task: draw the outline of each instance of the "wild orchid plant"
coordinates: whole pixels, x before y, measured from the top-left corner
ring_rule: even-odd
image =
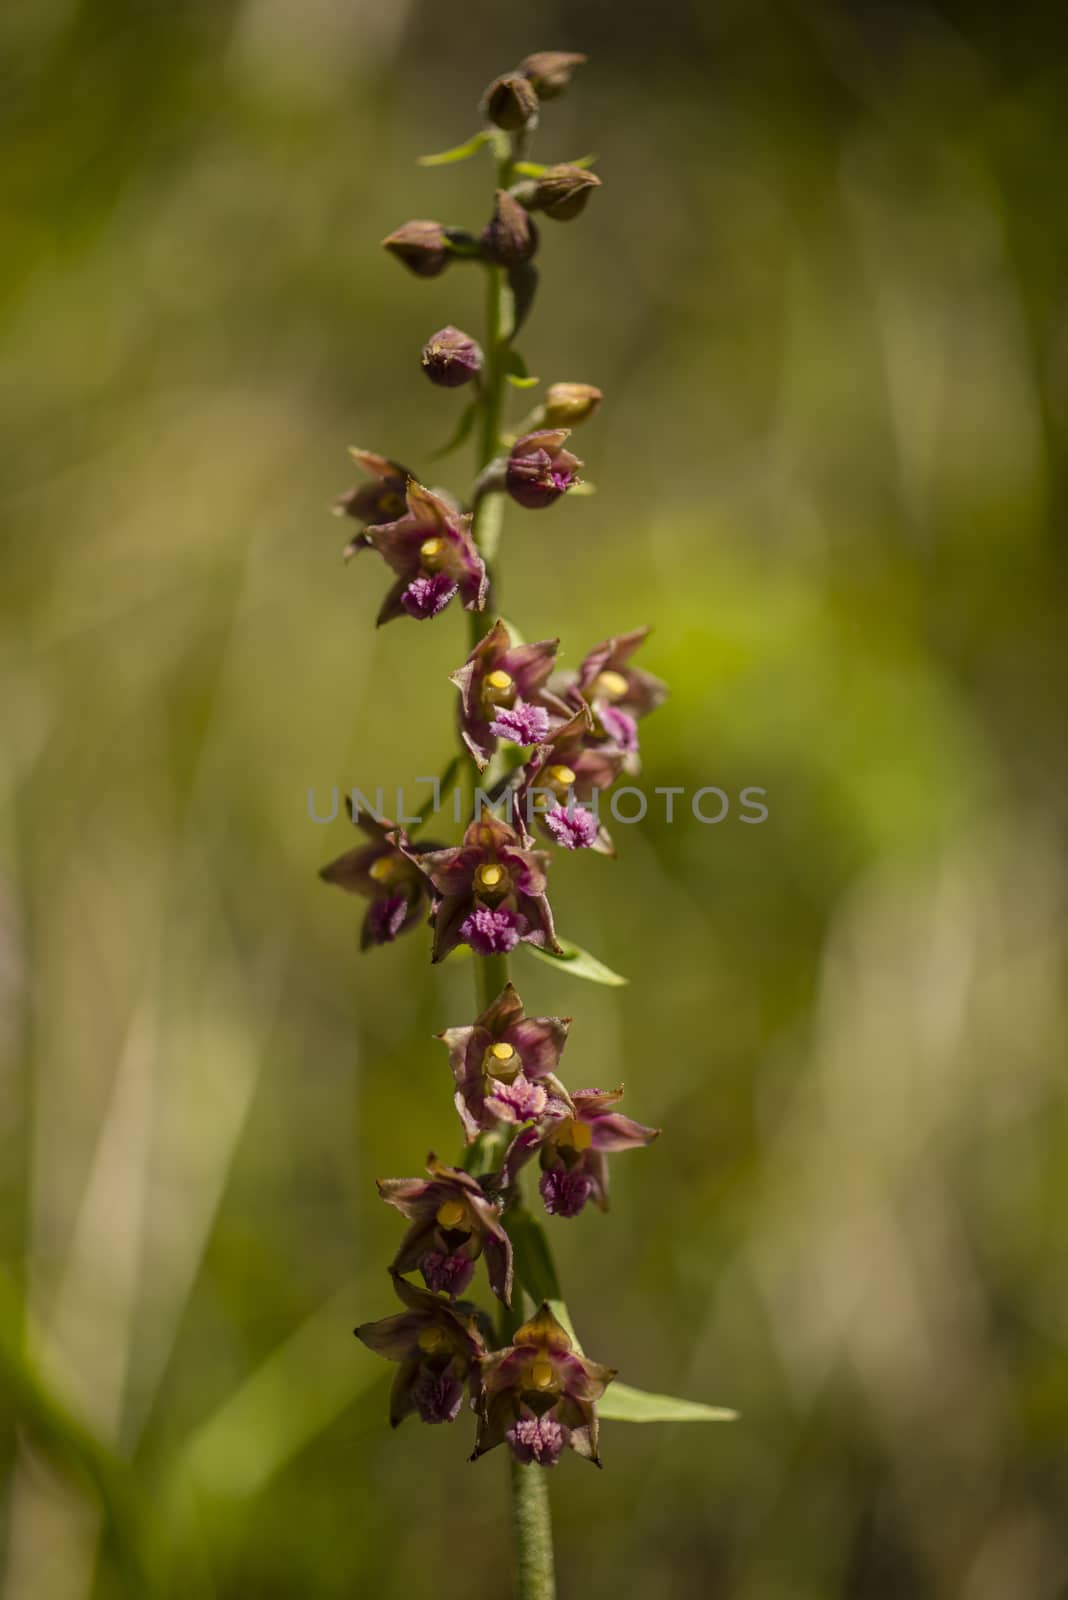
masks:
[[[458,846],[432,847],[383,817],[349,811],[367,840],[323,869],[324,879],[368,898],[361,946],[384,945],[430,918],[435,963],[463,945],[474,953],[479,1016],[443,1032],[466,1149],[459,1166],[428,1158],[428,1176],[379,1180],[379,1194],[409,1223],[389,1270],[403,1310],[355,1330],[366,1346],[398,1364],[389,1407],[393,1427],[414,1411],[426,1423],[454,1422],[467,1395],[477,1420],[473,1460],[504,1443],[511,1454],[520,1600],[543,1600],[554,1592],[551,1528],[544,1474],[568,1449],[600,1466],[597,1412],[626,1420],[710,1418],[730,1414],[614,1385],[615,1370],[583,1355],[562,1298],[545,1231],[525,1207],[521,1169],[537,1157],[541,1201],[550,1215],[574,1219],[590,1203],[608,1209],[608,1156],[651,1143],[659,1133],[618,1111],[622,1090],[568,1089],[558,1074],[572,1019],[528,1015],[508,976],[508,954],[522,942],[559,968],[603,982],[622,982],[585,952],[557,937],[547,891],[551,852],[536,845],[535,830],[552,846],[614,853],[596,802],[621,774],[639,770],[639,721],[664,699],[667,686],[632,662],[647,628],[610,637],[587,652],[577,670],[557,670],[558,639],[528,644],[493,609],[502,512],[509,497],[526,511],[541,511],[580,487],[582,463],[568,448],[572,429],[594,417],[603,396],[590,383],[556,382],[514,432],[505,432],[508,386],[533,387],[514,341],[536,298],[537,215],[561,223],[578,218],[600,182],[584,161],[544,166],[527,159],[542,104],[565,91],[583,55],[543,51],[489,85],[481,104],[486,126],[464,145],[424,161],[434,166],[491,150],[498,168],[493,214],[479,236],[429,220],[412,220],[388,236],[383,245],[419,278],[462,265],[485,274],[486,326],[482,343],[451,325],[429,337],[421,365],[433,384],[473,391],[447,453],[476,432],[477,474],[464,505],[381,454],[352,450],[367,480],[337,501],[336,510],[360,524],[344,553],[377,552],[394,575],[377,620],[435,618],[457,597],[469,616],[469,655],[455,671],[460,749],[443,783],[463,768],[470,778],[470,818]],[[466,1297],[481,1257],[500,1307],[497,1325]]]

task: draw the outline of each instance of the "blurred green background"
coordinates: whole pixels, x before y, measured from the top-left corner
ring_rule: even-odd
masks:
[[[560,929],[632,976],[627,990],[596,989],[523,957],[514,966],[528,1009],[574,1013],[568,1081],[627,1085],[630,1112],[665,1129],[654,1148],[617,1159],[613,1213],[550,1226],[583,1343],[634,1383],[740,1408],[730,1428],[605,1426],[603,1475],[571,1457],[552,1478],[562,1595],[741,1600],[1047,1600],[1068,1594],[1064,787],[1068,262],[1065,29],[1025,7],[591,0],[447,6],[424,0],[7,0],[0,14],[5,71],[0,404],[4,419],[0,844],[0,1149],[2,1600],[95,1600],[161,1590],[200,1600],[424,1595],[499,1600],[508,1590],[507,1476],[499,1456],[467,1467],[468,1429],[385,1428],[386,1371],[350,1337],[353,1324],[391,1309],[384,1268],[399,1234],[371,1181],[457,1147],[445,1054],[429,1035],[472,1016],[470,964],[430,972],[421,935],[360,959],[357,903],[318,884],[315,869],[350,843],[348,825],[309,822],[306,789],[391,784],[441,769],[449,753],[462,619],[372,629],[386,575],[370,556],[344,570],[330,498],[353,482],[346,446],[383,450],[462,490],[468,462],[425,467],[463,403],[420,377],[419,346],[445,321],[479,331],[476,272],[417,283],[377,248],[382,235],[412,215],[479,226],[487,213],[488,160],[431,172],[413,161],[474,131],[482,86],[533,48],[585,49],[592,62],[545,115],[535,155],[559,160],[596,148],[605,185],[579,223],[543,226],[543,294],[521,342],[532,372],[602,385],[607,400],[577,441],[599,495],[506,520],[501,600],[529,638],[560,633],[569,663],[607,633],[654,622],[644,663],[674,685],[644,740],[648,784],[767,788],[768,822],[619,827],[619,860],[558,859],[552,888]]]

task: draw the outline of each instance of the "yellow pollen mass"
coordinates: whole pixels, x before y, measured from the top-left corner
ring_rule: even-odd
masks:
[[[568,1144],[577,1151],[581,1152],[590,1148],[592,1141],[592,1132],[589,1126],[576,1120],[572,1120],[559,1142]]]
[[[512,1046],[504,1042],[496,1042],[491,1047],[491,1053],[496,1061],[503,1063],[510,1060],[514,1057],[515,1052]]]
[[[439,556],[444,548],[444,540],[438,537],[433,537],[424,541],[420,547],[420,556],[426,561],[431,560]]]
[[[491,864],[480,867],[477,872],[476,876],[481,887],[491,889],[498,887],[503,879],[503,870],[499,865]]]
[[[547,770],[547,775],[553,783],[567,787],[575,783],[576,773],[569,767],[563,764],[550,766]]]
[[[512,687],[513,680],[508,673],[500,669],[495,669],[488,674],[486,680],[489,687],[495,690],[506,690]]]
[[[530,1379],[532,1387],[544,1391],[554,1387],[556,1380],[556,1376],[553,1365],[545,1360],[535,1360],[530,1369]]]
[[[376,859],[369,868],[369,875],[376,881],[382,883],[388,882],[393,876],[396,868],[396,862],[390,857],[384,856]]]
[[[465,1220],[465,1208],[461,1202],[450,1200],[442,1203],[436,1213],[436,1222],[444,1229],[454,1229]]]
[[[628,692],[628,683],[626,678],[618,672],[607,668],[598,675],[592,687],[592,692],[596,696],[612,699],[622,698]]]
[[[440,1350],[447,1345],[448,1341],[446,1336],[442,1330],[433,1326],[424,1329],[418,1336],[418,1344],[420,1349],[426,1353],[433,1353]]]

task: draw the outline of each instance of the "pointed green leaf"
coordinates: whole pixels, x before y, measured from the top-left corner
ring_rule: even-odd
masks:
[[[731,1409],[711,1406],[701,1402],[651,1393],[614,1381],[608,1388],[597,1408],[600,1419],[640,1423],[700,1421],[708,1422],[736,1420],[738,1413]]]
[[[515,1272],[521,1286],[537,1305],[543,1300],[554,1302],[558,1300],[560,1289],[548,1241],[543,1227],[525,1210],[517,1209],[504,1214],[503,1222],[513,1246]]]
[[[571,975],[608,986],[624,986],[629,980],[613,971],[603,963],[580,946],[557,936],[561,949],[559,953],[541,949],[528,943],[522,945],[532,955],[554,966],[568,971]]]
[[[537,179],[542,176],[547,169],[547,164],[528,161],[519,161],[514,164],[514,171],[521,176]],[[586,169],[591,168],[598,158],[597,153],[591,153],[572,161],[560,164]]]
[[[509,351],[506,362],[505,373],[507,379],[515,388],[524,389],[534,387],[540,380],[536,377],[530,375],[524,359],[518,350],[513,348]]]
[[[450,149],[418,158],[418,164],[425,167],[434,167],[457,163],[468,159],[475,155],[490,139],[489,132],[481,130],[466,142]]]
[[[429,460],[439,460],[452,453],[461,447],[471,432],[479,407],[477,400],[473,400],[465,408],[461,414],[453,434],[445,444],[430,455]]]

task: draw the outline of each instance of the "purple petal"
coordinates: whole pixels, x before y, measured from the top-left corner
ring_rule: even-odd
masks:
[[[433,1424],[451,1422],[456,1418],[463,1401],[463,1384],[450,1369],[437,1373],[423,1366],[411,1387],[410,1397],[423,1422]]]
[[[621,1113],[613,1112],[590,1118],[587,1124],[591,1129],[592,1149],[606,1153],[617,1152],[648,1145],[657,1138],[660,1130],[648,1127]]]
[[[599,705],[598,716],[605,731],[618,747],[628,753],[636,752],[639,747],[639,740],[637,724],[634,718],[626,712],[609,705]]]
[[[494,909],[479,906],[460,925],[458,932],[461,941],[466,942],[477,955],[507,954],[519,943],[528,926],[526,917],[503,907]]]
[[[561,847],[571,850],[590,848],[596,843],[598,835],[598,822],[589,810],[579,807],[558,806],[544,814],[542,819],[546,828]]]
[[[523,1122],[542,1113],[547,1103],[547,1094],[541,1086],[530,1082],[520,1074],[509,1084],[501,1082],[495,1083],[491,1093],[486,1096],[485,1103],[488,1109],[503,1120],[511,1122]]]
[[[472,1258],[464,1254],[450,1255],[435,1251],[424,1254],[418,1266],[428,1289],[436,1293],[446,1293],[454,1298],[464,1291],[473,1277],[475,1264]]]
[[[569,1432],[548,1412],[539,1417],[530,1413],[517,1419],[513,1426],[506,1431],[505,1437],[515,1456],[520,1462],[548,1467],[555,1466],[568,1442]]]
[[[544,708],[517,703],[513,708],[500,710],[496,718],[490,725],[491,732],[497,736],[523,746],[530,746],[540,742],[547,737],[550,725],[548,712]]]
[[[410,582],[401,595],[400,602],[406,612],[418,620],[426,620],[440,613],[458,593],[458,585],[445,573],[437,573],[430,576],[418,576]]]
[[[409,906],[408,898],[402,894],[388,897],[374,901],[368,909],[366,921],[367,942],[379,945],[392,942],[403,928],[408,916]]]
[[[548,1213],[566,1218],[573,1218],[582,1211],[590,1197],[593,1187],[592,1179],[583,1171],[567,1171],[562,1169],[545,1171],[540,1179],[539,1190]]]

